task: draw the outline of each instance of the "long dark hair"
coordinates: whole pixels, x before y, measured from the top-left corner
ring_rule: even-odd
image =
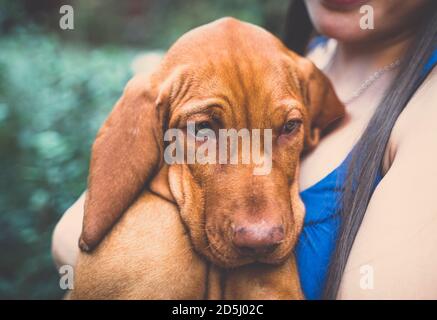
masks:
[[[422,21],[400,67],[396,81],[389,87],[362,135],[352,151],[343,191],[338,210],[342,220],[341,228],[337,240],[336,248],[333,254],[329,268],[323,296],[324,299],[335,299],[338,291],[343,273],[352,247],[374,189],[376,180],[380,171],[386,147],[393,127],[397,119],[426,76],[423,72],[426,63],[436,48],[437,42],[437,1],[430,1],[430,7]],[[289,48],[303,54],[314,31],[310,21],[306,7],[302,0],[292,1],[287,14],[285,35],[283,40]]]

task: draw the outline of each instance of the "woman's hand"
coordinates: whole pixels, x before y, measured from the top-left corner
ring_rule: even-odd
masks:
[[[63,265],[69,265],[74,266],[76,263],[77,257],[79,253],[78,241],[82,228],[82,224],[84,211],[85,191],[79,198],[64,214],[56,226],[53,233],[52,240],[52,255],[56,265],[58,268]]]

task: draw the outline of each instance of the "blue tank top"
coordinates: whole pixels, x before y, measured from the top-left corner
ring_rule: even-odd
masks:
[[[339,166],[321,180],[314,185],[301,192],[300,195],[306,207],[306,214],[302,231],[295,249],[295,253],[300,277],[301,285],[306,298],[311,300],[316,299],[321,299],[332,254],[334,250],[337,237],[341,222],[338,212],[339,198],[341,194],[349,157],[347,157]],[[437,63],[437,48],[428,61],[422,73],[422,82]],[[374,187],[378,184],[383,176],[378,176]]]

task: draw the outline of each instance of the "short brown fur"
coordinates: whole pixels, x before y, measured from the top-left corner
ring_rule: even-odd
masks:
[[[84,250],[93,252],[80,254],[72,298],[141,299],[303,299],[297,269],[292,251],[303,224],[304,210],[298,191],[298,166],[301,152],[317,145],[319,134],[343,114],[344,109],[326,77],[311,63],[288,50],[274,36],[260,28],[228,17],[194,30],[181,37],[169,51],[157,71],[148,77],[138,76],[131,80],[124,93],[100,131],[93,146],[83,229],[79,245]],[[165,164],[163,160],[163,132],[169,128],[184,128],[184,123],[191,119],[211,122],[213,129],[224,128],[273,129],[272,169],[270,174],[263,176],[253,175],[254,165],[238,165]],[[235,244],[235,228],[240,225],[250,229],[261,221],[272,226],[280,225],[284,232],[284,237],[273,250],[261,255],[244,254]],[[284,123],[292,118],[303,122],[292,134],[282,134]],[[194,114],[193,109],[205,106],[203,110]]]

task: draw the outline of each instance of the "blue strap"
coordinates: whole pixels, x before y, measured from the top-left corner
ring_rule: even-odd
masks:
[[[310,40],[310,41],[307,47],[307,52],[311,52],[314,49],[320,45],[324,45],[328,40],[328,38],[324,36],[317,36]]]
[[[425,66],[423,71],[423,75],[424,77],[430,73],[433,68],[437,65],[437,48],[436,48],[428,60]]]

